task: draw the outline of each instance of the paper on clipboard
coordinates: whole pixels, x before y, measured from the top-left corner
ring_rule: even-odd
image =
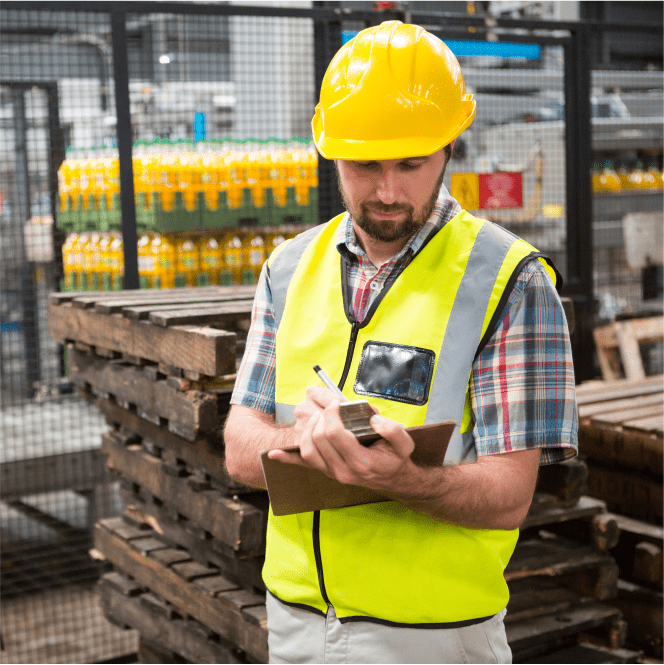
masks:
[[[268,457],[268,451],[263,451],[261,455],[262,466],[272,509],[275,516],[281,516],[318,510],[345,507],[389,500],[373,490],[351,485],[344,485],[317,470],[297,465],[283,463]],[[437,424],[420,426],[406,429],[416,443],[411,458],[414,462],[423,466],[438,466],[442,465],[450,438],[456,424],[453,420]],[[297,448],[290,448],[286,451],[297,451]]]

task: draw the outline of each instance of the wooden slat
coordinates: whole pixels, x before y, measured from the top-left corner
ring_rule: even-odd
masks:
[[[222,638],[210,639],[200,630],[196,630],[190,621],[177,617],[169,619],[150,610],[149,605],[142,601],[147,595],[128,599],[124,597],[107,582],[105,575],[96,588],[105,614],[113,623],[126,625],[138,631],[143,639],[154,641],[192,663],[244,663],[245,660],[234,645]]]
[[[268,662],[266,626],[256,622],[254,617],[243,613],[243,608],[248,606],[246,598],[239,599],[233,596],[233,591],[219,594],[212,598],[204,591],[191,583],[186,583],[172,570],[149,556],[145,557],[132,550],[127,543],[110,529],[103,520],[95,527],[95,547],[103,553],[109,561],[140,584],[146,587],[200,622],[261,662]],[[259,596],[252,605],[260,604]]]
[[[654,405],[661,405],[664,396],[658,392],[648,395],[641,395],[639,396],[581,405],[579,407],[579,418],[586,418],[623,409],[629,409]]]
[[[541,526],[582,519],[589,519],[606,511],[606,503],[594,497],[584,496],[579,499],[576,505],[569,507],[564,507],[557,505],[546,509],[529,512],[520,528],[523,530],[538,526]]]
[[[128,364],[110,363],[103,358],[95,355],[82,353],[70,345],[69,362],[72,377],[76,383],[84,382],[90,385],[93,391],[115,397],[117,401],[133,404],[151,420],[157,424],[161,423],[171,431],[190,441],[194,440],[201,434],[207,432],[216,432],[221,425],[215,395],[196,391],[183,392],[172,387],[165,379],[154,380],[151,373],[140,367]]]
[[[636,419],[634,420],[629,420],[622,423],[623,427],[645,431],[653,432],[657,434],[661,437],[664,429],[664,417],[661,413],[660,415]]]
[[[157,325],[165,327],[174,325],[193,324],[203,324],[211,326],[222,326],[235,321],[248,319],[252,313],[253,301],[249,300],[243,300],[214,306],[173,310],[151,311],[148,317],[149,321]]]
[[[203,296],[217,294],[222,287],[210,286],[206,287],[191,287],[179,289],[143,289],[101,292],[86,292],[77,296],[73,299],[74,307],[81,308],[86,308],[93,307],[98,303],[110,302],[117,300],[123,300],[137,304],[141,302],[152,303],[155,299],[165,301],[174,298],[191,295],[194,296],[198,295]]]
[[[263,551],[264,545],[266,514],[245,502],[224,496],[221,492],[213,490],[197,492],[188,485],[186,478],[179,478],[169,474],[161,460],[148,454],[139,446],[126,446],[110,431],[104,435],[102,441],[102,451],[108,455],[110,468],[120,475],[145,488],[154,496],[173,507],[192,522],[223,542],[233,551],[248,556],[255,555]]]
[[[108,422],[125,428],[152,442],[159,447],[171,451],[174,456],[193,467],[202,469],[216,480],[218,484],[226,488],[226,493],[230,494],[239,493],[256,492],[256,488],[251,488],[241,485],[230,478],[226,472],[223,444],[220,431],[217,436],[200,436],[190,441],[183,438],[127,410],[110,400],[102,397],[94,397],[93,401],[100,409]]]
[[[642,407],[636,408],[619,410],[603,413],[591,418],[591,423],[607,423],[616,425],[629,420],[635,420],[641,418],[649,418],[664,415],[664,407],[660,404],[655,405],[647,405]]]
[[[167,508],[148,502],[144,492],[139,490],[140,494],[126,489],[120,486],[120,496],[129,508],[125,512],[135,516],[139,514],[143,519],[148,519],[160,536],[186,549],[198,562],[214,564],[225,577],[241,586],[257,589],[263,591],[265,587],[262,578],[262,570],[264,559],[263,552],[253,557],[236,558],[229,547],[217,539],[201,538],[189,522],[179,517],[176,521]],[[156,551],[150,554],[156,558],[163,552]],[[185,550],[176,550],[181,554]]]
[[[204,327],[185,325],[164,328],[139,321],[133,321],[118,315],[103,315],[92,311],[74,308],[70,304],[49,307],[49,331],[55,340],[63,344],[74,341],[125,353],[154,362],[177,367],[210,376],[226,375],[235,372],[236,366],[235,350],[236,344],[235,333]]]
[[[577,404],[581,405],[642,395],[651,394],[664,391],[664,375],[653,376],[637,381],[626,380],[593,382],[582,384],[576,387]]]
[[[96,307],[96,311],[107,314],[120,312],[128,318],[136,320],[143,320],[148,318],[149,314],[153,311],[157,312],[171,309],[174,310],[196,307],[204,308],[217,306],[226,303],[242,303],[246,301],[253,302],[253,300],[245,294],[230,294],[226,296],[193,297],[174,299],[163,302],[150,303],[137,305],[133,303],[124,305],[120,302],[116,304],[110,303],[101,303]]]

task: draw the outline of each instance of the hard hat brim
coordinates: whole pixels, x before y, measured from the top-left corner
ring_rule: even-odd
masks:
[[[431,155],[449,144],[471,125],[475,117],[476,109],[476,104],[471,95],[467,95],[463,103],[462,115],[447,132],[442,132],[437,137],[406,138],[376,139],[363,141],[326,136],[323,125],[323,120],[321,110],[318,105],[312,121],[312,135],[318,152],[325,158],[331,160],[349,160],[353,161],[374,160],[405,159],[410,157],[425,156]]]

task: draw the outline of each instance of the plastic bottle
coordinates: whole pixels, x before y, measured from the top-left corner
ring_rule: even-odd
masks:
[[[84,291],[88,290],[88,284],[86,268],[87,261],[87,251],[90,237],[88,232],[79,233],[73,250],[75,259],[74,264],[74,270],[76,277],[76,290]]]
[[[111,246],[114,236],[112,232],[102,234],[100,243],[101,265],[99,272],[100,289],[105,291],[112,289],[111,254]]]
[[[242,278],[243,260],[242,241],[240,233],[230,233],[224,240],[224,244],[223,248],[225,269],[230,272],[231,280],[233,284],[242,284]]]
[[[92,291],[99,291],[101,288],[101,275],[103,272],[101,240],[103,236],[97,232],[90,233],[90,238],[84,253],[84,262],[87,279],[88,289]]]
[[[224,262],[223,248],[218,239],[212,236],[203,239],[201,246],[201,271],[206,274],[210,284],[217,285],[220,283],[220,277]]]
[[[151,236],[145,232],[139,236],[137,250],[138,258],[139,287],[143,289],[154,287],[155,265],[154,257],[151,251]]]
[[[196,286],[200,267],[199,253],[197,244],[190,238],[186,237],[178,239],[175,244],[176,286]]]
[[[653,179],[648,181],[652,183],[651,188],[654,189],[662,189],[664,185],[664,181],[663,177],[662,172],[658,167],[657,162],[657,158],[652,158],[649,162],[647,172]]]
[[[631,174],[626,161],[621,161],[617,169],[617,173],[622,189],[627,190],[634,189],[636,186],[636,181],[631,178]]]
[[[66,238],[62,247],[63,259],[64,281],[64,291],[75,291],[77,285],[75,265],[76,260],[75,253],[75,248],[78,241],[78,233],[69,233]]]
[[[123,248],[123,241],[121,233],[117,232],[112,232],[110,245],[108,253],[108,261],[111,277],[111,286],[112,290],[121,290],[123,287],[124,261]]]
[[[243,257],[242,268],[242,284],[253,284],[257,283],[264,262],[266,258],[266,253],[264,240],[260,233],[248,233],[242,241],[242,253]]]
[[[152,286],[155,288],[173,288],[175,285],[175,249],[169,238],[158,233],[155,233],[151,240],[150,247],[150,252],[153,258],[154,268]]]
[[[592,180],[592,187],[594,192],[617,192],[621,190],[621,186],[619,178],[614,170],[611,162],[605,162],[604,168],[600,170],[598,161],[596,162],[593,169]]]

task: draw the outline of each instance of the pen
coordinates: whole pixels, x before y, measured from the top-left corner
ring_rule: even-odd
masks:
[[[326,373],[319,365],[314,365],[313,368],[325,386],[329,388],[333,392],[344,402],[348,401],[348,399]]]

